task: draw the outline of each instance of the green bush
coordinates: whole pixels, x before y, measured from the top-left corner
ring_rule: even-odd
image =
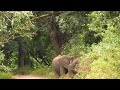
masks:
[[[12,71],[14,75],[15,74],[16,75],[17,74],[21,74],[26,75],[30,74],[33,70],[34,69],[29,66],[26,66],[22,69],[17,69]]]
[[[79,34],[77,35],[71,39],[70,39],[68,43],[65,44],[62,48],[63,48],[62,53],[63,54],[68,54],[78,56],[78,57],[84,55],[87,49],[88,48],[84,45],[83,38],[84,33],[83,35]]]
[[[52,68],[50,67],[44,66],[40,66],[39,68],[31,72],[31,75],[42,76],[44,76],[54,78],[54,74]]]
[[[90,43],[91,43],[91,47],[87,46],[84,43],[86,42],[83,42],[85,37],[84,38],[85,34],[81,35],[82,34],[78,35],[83,37],[77,37],[73,39],[69,40],[72,42],[69,42],[64,50],[64,52],[67,52],[67,54],[69,53],[73,55],[77,55],[79,56],[81,60],[80,67],[79,71],[77,75],[80,78],[97,78],[99,79],[104,78],[108,79],[113,78],[120,78],[120,38],[120,24],[119,26],[120,18],[120,12],[108,11],[109,12],[101,11],[93,11],[92,13],[88,14],[88,18],[89,20],[87,25],[89,29],[87,32],[93,31],[95,32],[102,37],[102,40],[97,44],[93,43],[88,36],[87,38]],[[88,58],[92,59],[90,60],[86,59]],[[97,35],[94,35],[91,37],[95,36]],[[69,46],[70,43],[70,48]],[[81,53],[84,52],[83,54]]]
[[[86,78],[91,79],[113,79],[117,78],[118,74],[116,70],[116,67],[108,62],[103,60],[96,60],[98,61],[94,61],[91,65],[91,70],[87,76],[86,77]]]
[[[4,65],[0,65],[0,71],[3,72],[10,72],[12,70],[10,68]]]
[[[2,72],[0,72],[0,79],[13,79],[12,74],[7,72],[8,73]]]
[[[3,52],[3,51],[0,50],[0,65],[2,65],[4,60],[4,56],[5,56]]]

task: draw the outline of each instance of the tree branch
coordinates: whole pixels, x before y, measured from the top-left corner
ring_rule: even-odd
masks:
[[[35,21],[41,18],[43,18],[51,15],[49,14],[45,14],[40,16],[39,16],[32,19],[31,20],[31,21]]]
[[[31,19],[32,22],[33,20],[33,22],[43,18],[46,17],[54,15],[58,15],[62,12],[51,13],[53,12],[46,14],[45,14]]]

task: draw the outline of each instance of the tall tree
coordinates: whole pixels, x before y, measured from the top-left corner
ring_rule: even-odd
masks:
[[[0,32],[1,36],[0,34],[0,45],[4,46],[6,42],[7,43],[10,43],[10,41],[17,41],[18,43],[18,56],[19,62],[18,64],[19,68],[23,68],[24,66],[24,53],[23,42],[22,42],[24,38],[31,38],[32,34],[32,29],[33,31],[34,26],[31,21],[31,17],[33,17],[33,15],[31,11],[1,11],[0,14],[0,21],[1,19],[0,24],[1,22]]]
[[[61,53],[61,51],[60,42],[61,44],[60,39],[60,32],[61,34],[58,23],[55,21],[55,16],[53,15],[52,14],[51,19],[49,25],[50,25],[50,29],[49,30],[51,38],[52,44],[55,50],[56,54],[56,55],[60,55]]]

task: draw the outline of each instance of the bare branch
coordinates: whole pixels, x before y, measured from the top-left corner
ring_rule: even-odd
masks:
[[[11,19],[3,13],[1,14],[5,17],[11,22],[13,20],[9,20]]]
[[[41,18],[43,18],[51,15],[49,14],[45,14],[40,16],[39,16],[32,19],[31,20],[31,21],[35,21]]]
[[[54,15],[59,15],[60,13],[61,12],[57,12],[55,13],[51,12],[51,13],[46,14],[36,17],[30,20],[32,21],[36,21],[45,17],[51,16]]]

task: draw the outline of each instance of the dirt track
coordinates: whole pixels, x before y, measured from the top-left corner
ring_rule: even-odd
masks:
[[[42,77],[29,75],[16,75],[15,74],[14,79],[50,79],[48,78]]]

